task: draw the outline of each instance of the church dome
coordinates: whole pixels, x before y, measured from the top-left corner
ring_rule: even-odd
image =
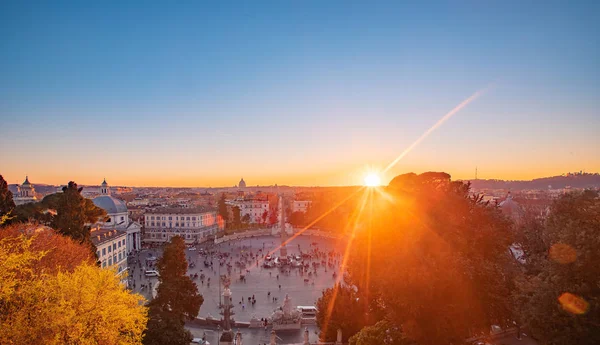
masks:
[[[238,186],[240,187],[238,188],[245,188],[246,186],[246,184],[243,178],[240,181]]]
[[[513,218],[513,219],[517,219],[521,217],[524,213],[523,209],[518,203],[514,201],[511,194],[509,193],[506,199],[499,204],[499,206],[503,213]]]
[[[104,187],[108,186],[108,183],[107,185],[106,179],[104,179],[101,185]]]
[[[119,199],[113,197],[109,195],[102,195],[97,197],[92,200],[94,204],[98,207],[102,208],[109,214],[128,212],[127,206],[126,206],[125,202]]]
[[[28,179],[28,176],[26,176],[26,180],[24,181],[22,185],[24,186],[28,186],[31,185]]]

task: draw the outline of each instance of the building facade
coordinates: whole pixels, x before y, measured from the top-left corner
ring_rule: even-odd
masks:
[[[128,209],[125,202],[110,195],[111,193],[110,188],[105,179],[100,188],[100,195],[96,197],[92,200],[95,205],[103,209],[107,212],[108,218],[107,220],[98,224],[101,229],[109,230],[111,229],[125,231],[127,239],[126,244],[128,253],[141,249],[141,224],[138,223],[130,219]]]
[[[33,186],[29,181],[27,175],[26,178],[22,185],[17,185],[17,194],[13,198],[15,205],[21,205],[29,203],[38,202],[35,194],[35,190]]]
[[[174,236],[179,236],[183,237],[186,243],[190,244],[203,242],[214,236],[220,229],[219,221],[217,223],[217,213],[216,209],[209,207],[198,207],[196,208],[160,208],[152,210],[147,210],[144,216],[145,230],[144,241],[150,243],[161,243],[168,242]]]
[[[262,217],[264,213],[269,211],[269,204],[268,200],[264,199],[252,198],[240,198],[228,201],[227,200],[226,204],[232,207],[239,207],[240,211],[240,216],[242,219],[247,215],[248,215],[250,223],[262,223],[266,220]]]
[[[294,200],[292,206],[292,212],[299,212],[306,213],[310,207],[312,201],[306,201]]]
[[[122,282],[126,283],[126,274],[122,274],[127,270],[127,232],[119,230],[102,229],[96,226],[91,233],[91,239],[97,249],[97,256],[102,268],[115,267],[118,275],[121,275]]]

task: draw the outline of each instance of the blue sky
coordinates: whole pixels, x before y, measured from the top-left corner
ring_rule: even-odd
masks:
[[[27,173],[39,182],[60,183],[73,179],[81,183],[95,183],[105,175],[115,184],[146,185],[232,185],[242,176],[252,184],[359,184],[364,170],[384,167],[448,111],[478,90],[491,86],[486,93],[448,121],[405,158],[383,180],[405,171],[445,170],[457,178],[469,178],[478,165],[481,177],[520,178],[553,175],[574,170],[600,171],[600,38],[599,4],[592,2],[450,1],[425,3],[324,1],[282,2],[234,2],[173,4],[153,2],[108,2],[88,4],[81,2],[3,2],[0,6],[0,155],[3,175],[13,184]]]

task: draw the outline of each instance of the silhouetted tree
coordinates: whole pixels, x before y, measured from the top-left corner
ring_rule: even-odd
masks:
[[[327,289],[322,292],[322,296],[317,301],[316,306],[318,311],[316,320],[321,332],[320,337],[321,341],[330,342],[336,341],[337,333],[338,328],[342,330],[343,341],[347,342],[350,337],[358,332],[365,324],[365,318],[366,310],[363,303],[359,300],[359,296],[351,287],[339,285]],[[332,299],[335,294],[335,301]],[[330,304],[333,303],[333,308]]]
[[[348,281],[356,290],[368,314],[363,326],[386,319],[401,327],[405,337],[422,345],[461,343],[470,336],[488,330],[493,323],[505,326],[513,316],[509,297],[517,264],[509,253],[509,246],[515,241],[512,225],[497,208],[469,197],[469,184],[451,181],[447,173],[427,173],[422,175],[408,174],[397,177],[379,193],[364,192],[365,206],[352,229],[356,236],[350,257]]]
[[[15,207],[15,204],[13,200],[13,196],[12,192],[8,188],[8,184],[0,174],[0,219],[4,219],[6,223],[11,214]]]

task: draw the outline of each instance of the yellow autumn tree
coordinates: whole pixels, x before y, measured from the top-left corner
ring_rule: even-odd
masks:
[[[9,236],[0,236],[0,338],[3,344],[127,344],[140,344],[147,320],[147,311],[143,304],[143,297],[129,292],[125,289],[115,271],[99,268],[89,263],[89,259],[83,258],[80,265],[66,269],[50,270],[43,258],[52,256],[53,251],[57,251],[56,241],[49,241],[49,248],[43,248],[42,243],[37,236],[49,236],[43,233],[52,229],[43,229],[32,233],[25,231]]]

